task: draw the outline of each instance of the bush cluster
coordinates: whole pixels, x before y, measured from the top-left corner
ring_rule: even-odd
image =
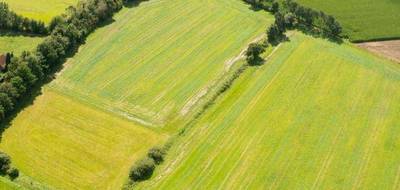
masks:
[[[147,156],[143,159],[140,160],[136,162],[135,163],[132,167],[129,174],[129,177],[131,181],[136,182],[142,181],[150,178],[156,166],[157,165],[161,164],[164,159],[164,157],[166,153],[164,149],[158,147],[154,147],[148,151]]]
[[[342,27],[340,25],[332,16],[328,15],[321,11],[317,11],[310,8],[305,7],[292,0],[284,0],[280,5],[277,0],[244,0],[252,6],[258,9],[263,9],[273,13],[275,17],[275,23],[270,26],[267,30],[268,42],[274,45],[279,43],[285,39],[284,32],[289,29],[298,29],[304,32],[319,36],[324,37],[335,40],[339,38],[342,31]]]
[[[251,43],[248,47],[247,51],[246,52],[246,56],[247,62],[251,65],[257,65],[262,62],[262,57],[261,59],[260,54],[264,53],[265,52],[265,48],[262,44],[256,43]]]
[[[15,106],[19,99],[30,92],[34,85],[53,74],[55,68],[71,53],[81,44],[82,44],[88,35],[97,28],[100,24],[109,19],[118,11],[122,8],[123,4],[126,0],[87,0],[80,1],[76,7],[70,7],[66,13],[60,16],[55,17],[51,22],[49,26],[50,33],[41,44],[39,44],[35,51],[29,52],[23,52],[20,56],[12,58],[2,76],[0,84],[0,120],[2,120],[10,114],[14,110]]]
[[[12,180],[18,177],[19,175],[19,170],[11,166],[11,161],[10,157],[6,154],[2,152],[0,152],[0,176],[4,176],[8,175]]]
[[[48,31],[44,23],[40,21],[38,21],[21,16],[10,10],[6,2],[0,2],[0,29],[13,31],[14,32],[23,32],[43,35],[48,33]]]

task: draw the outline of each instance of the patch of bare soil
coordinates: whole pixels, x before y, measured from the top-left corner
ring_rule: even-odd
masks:
[[[394,40],[390,41],[386,41],[370,42],[356,44],[360,47],[368,50],[374,53],[381,55],[399,63],[400,63],[400,40]]]

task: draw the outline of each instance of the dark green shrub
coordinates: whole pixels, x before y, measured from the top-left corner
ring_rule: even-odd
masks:
[[[129,176],[131,180],[135,182],[140,181],[146,180],[146,179],[150,178],[155,168],[155,161],[151,158],[147,157],[144,159],[140,160],[137,162],[135,164],[131,169]]]
[[[17,178],[19,175],[19,170],[15,168],[11,168],[8,172],[9,177],[13,180]]]
[[[148,157],[153,159],[157,165],[158,164],[159,164],[164,160],[165,152],[162,148],[158,147],[153,147],[155,148],[150,149],[147,155]]]
[[[266,51],[263,45],[258,43],[253,43],[251,44],[250,44],[246,52],[247,60],[247,62],[251,65],[256,65],[262,61],[262,59],[259,55]]]
[[[4,176],[4,174],[5,176],[10,168],[11,161],[9,156],[6,154],[2,152],[0,152],[0,175]]]

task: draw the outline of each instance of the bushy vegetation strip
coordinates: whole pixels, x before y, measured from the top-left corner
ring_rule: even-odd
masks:
[[[87,36],[104,22],[109,19],[118,11],[122,8],[124,3],[135,2],[140,1],[108,0],[86,0],[78,3],[77,7],[69,8],[67,13],[53,19],[49,26],[50,34],[41,44],[39,44],[35,51],[25,51],[18,57],[14,57],[8,65],[0,84],[0,120],[2,121],[14,111],[16,105],[19,100],[30,92],[35,85],[39,84],[54,73],[54,69],[64,62],[65,58],[75,51],[85,40]]]
[[[32,34],[36,34],[43,35],[48,33],[48,31],[44,23],[40,21],[38,21],[21,16],[10,10],[8,4],[4,2],[0,2],[0,29],[3,30],[17,32],[22,32]]]
[[[278,0],[243,0],[250,4],[255,9],[262,9],[272,13],[275,17],[275,23],[267,29],[268,38],[268,42],[274,45],[285,39],[284,33],[289,30],[297,29],[306,33],[316,36],[330,39],[334,41],[341,41],[342,28],[339,23],[333,16],[328,15],[324,12],[305,7],[292,0],[276,1]]]

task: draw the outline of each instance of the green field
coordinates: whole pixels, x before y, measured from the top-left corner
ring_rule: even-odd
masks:
[[[39,37],[34,37],[16,36],[0,36],[0,54],[2,54],[8,52],[12,52],[16,55],[18,55],[24,51],[29,51],[34,50],[37,46],[38,44],[42,42],[43,38]]]
[[[165,140],[166,136],[135,124],[129,121],[95,109],[45,88],[43,95],[39,96],[31,106],[22,111],[12,123],[12,126],[3,133],[0,149],[10,155],[14,164],[25,174],[44,184],[60,189],[90,189],[94,187],[101,189],[116,189],[122,185],[132,162],[143,155],[147,150],[156,144],[161,143]]]
[[[20,14],[29,18],[40,20],[46,23],[49,23],[53,17],[57,16],[65,12],[65,9],[69,7],[69,6],[76,5],[78,1],[79,0],[0,0],[0,2],[6,2],[12,10],[19,14]]]
[[[396,0],[349,0],[345,1],[335,0],[297,0],[306,6],[320,10],[332,15],[339,20],[344,29],[344,33],[349,36],[351,41],[366,41],[380,39],[400,38],[400,1]]]
[[[195,105],[198,99],[221,77],[230,71],[230,60],[239,54],[253,40],[263,34],[268,23],[272,23],[272,16],[262,12],[253,12],[241,1],[222,0],[205,3],[200,0],[189,1],[175,0],[171,1],[150,1],[133,8],[124,8],[114,17],[115,21],[101,28],[91,35],[76,55],[65,63],[65,67],[53,82],[45,86],[41,96],[36,98],[32,105],[21,111],[2,135],[0,149],[10,155],[16,167],[26,175],[45,186],[51,186],[57,189],[119,189],[127,178],[130,166],[152,146],[163,143],[170,136],[163,129],[149,126],[164,126],[167,122],[187,114]],[[174,131],[180,128],[175,126]]]
[[[124,116],[148,126],[163,126],[168,122],[185,115],[219,78],[229,70],[228,61],[236,56],[253,40],[264,33],[267,24],[272,22],[272,17],[264,12],[252,12],[247,5],[240,1],[223,0],[204,2],[200,0],[189,1],[179,0],[171,1],[150,1],[142,4],[136,8],[122,10],[115,18],[115,22],[98,30],[88,38],[87,43],[74,58],[67,63],[67,68],[51,86],[61,92],[95,106]]]
[[[3,177],[0,177],[0,190],[17,190],[24,189],[22,188],[16,184],[10,181],[10,180]]]
[[[400,111],[400,66],[396,64],[376,57],[349,44],[339,45],[299,34],[295,34],[289,43],[284,43],[263,66],[251,68],[245,71],[228,92],[219,98],[218,102],[186,132],[184,136],[178,139],[168,155],[167,160],[156,172],[152,179],[139,185],[139,189],[390,189],[400,189]]]

